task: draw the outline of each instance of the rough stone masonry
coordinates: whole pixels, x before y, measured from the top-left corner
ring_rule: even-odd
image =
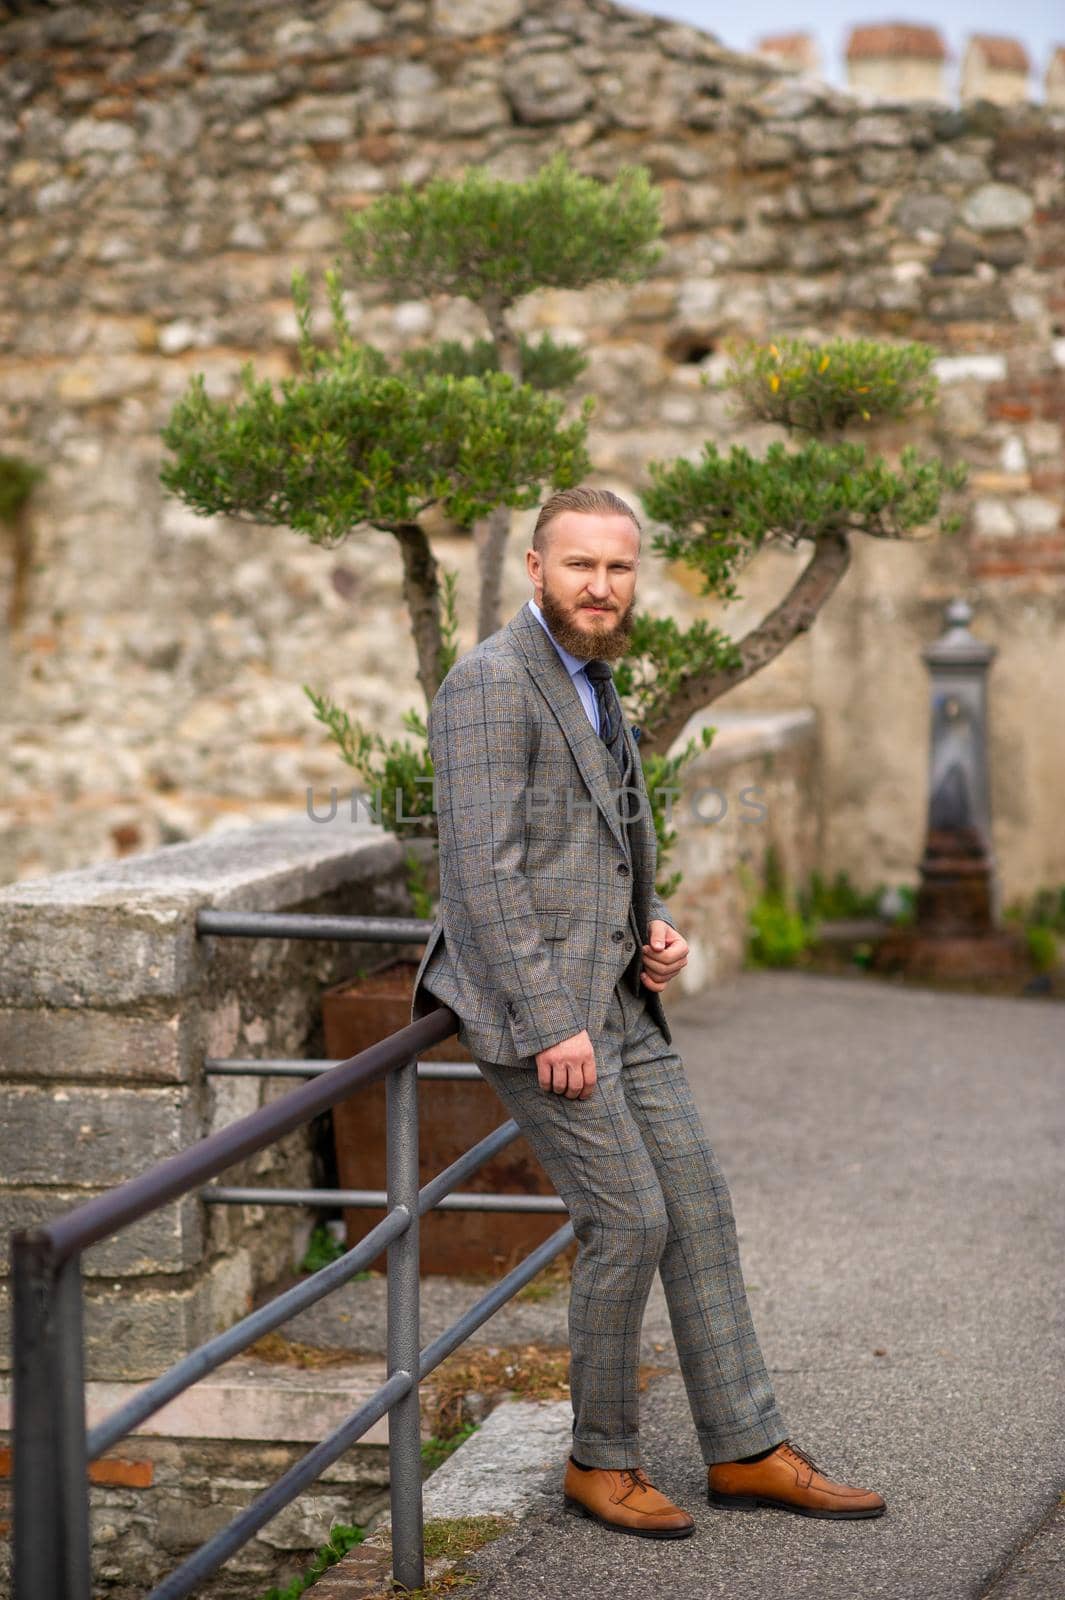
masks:
[[[216,825],[280,816],[340,770],[299,686],[311,682],[392,736],[419,695],[392,537],[363,530],[329,553],[285,530],[196,517],[159,489],[160,430],[193,373],[204,372],[212,394],[233,394],[243,360],[279,380],[297,366],[291,271],[306,268],[327,330],[322,270],[337,252],[343,215],[392,186],[475,165],[517,179],[565,146],[580,171],[610,178],[622,162],[644,162],[663,189],[666,253],[650,279],[632,288],[534,295],[518,320],[585,345],[590,366],[578,389],[600,398],[590,442],[598,479],[637,496],[649,461],[698,450],[706,438],[763,448],[775,431],[735,426],[724,397],[699,381],[720,373],[729,334],[925,338],[941,350],[942,409],[917,438],[972,468],[964,530],[950,539],[894,545],[858,540],[852,569],[810,636],[728,700],[735,709],[814,707],[821,722],[826,871],[913,881],[922,833],[926,763],[926,681],[917,650],[938,633],[943,601],[960,591],[976,605],[975,631],[1000,647],[991,689],[995,845],[1006,897],[1065,879],[1065,838],[1056,809],[1065,778],[1065,724],[1044,711],[1065,670],[1062,424],[1065,416],[1065,112],[1038,105],[892,103],[784,74],[770,61],[725,50],[708,35],[597,0],[349,0],[227,6],[160,0],[155,5],[50,5],[0,20],[0,170],[7,269],[0,281],[0,411],[6,451],[46,470],[31,502],[24,546],[0,526],[0,579],[10,596],[21,566],[25,604],[3,641],[9,774],[0,799],[0,878],[13,880],[197,836]],[[347,296],[356,331],[390,349],[431,337],[484,332],[469,304],[388,303],[361,286]],[[771,549],[757,559],[726,622],[739,633],[790,583],[803,553]],[[687,620],[709,609],[685,577],[647,556],[642,601]],[[460,573],[464,650],[474,643],[471,543],[444,537],[438,554]],[[532,518],[518,516],[504,580],[506,615],[526,596],[522,552]],[[875,442],[890,453],[903,436],[886,428]]]

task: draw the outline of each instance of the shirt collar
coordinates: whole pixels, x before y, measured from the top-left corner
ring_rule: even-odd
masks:
[[[585,660],[577,657],[563,647],[553,635],[540,609],[531,596],[527,603],[530,609],[554,645],[572,677],[586,666]]]

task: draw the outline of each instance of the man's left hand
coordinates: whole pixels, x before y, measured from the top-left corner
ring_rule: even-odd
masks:
[[[642,946],[641,982],[647,987],[657,992],[665,988],[666,984],[686,965],[689,949],[687,941],[669,924],[656,918],[649,923],[649,942]]]

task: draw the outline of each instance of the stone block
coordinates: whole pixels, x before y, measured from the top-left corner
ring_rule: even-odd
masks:
[[[966,197],[962,209],[962,217],[967,226],[978,232],[992,232],[1023,228],[1031,219],[1035,208],[1033,198],[1023,190],[1011,184],[992,182],[982,185]]]
[[[213,942],[196,937],[196,912],[202,907],[256,910],[302,905],[340,886],[350,887],[387,877],[400,855],[400,844],[362,817],[339,829],[313,823],[305,813],[121,859],[0,887],[0,1002],[24,1007],[30,999],[49,1007],[93,1005],[101,1008],[187,995],[201,986],[209,966]]]
[[[109,1089],[69,1085],[48,1090],[30,1086],[9,1086],[0,1091],[0,1123],[6,1130],[5,1180],[8,1185],[92,1187],[99,1188],[121,1183],[195,1141],[201,1133],[199,1107],[187,1089]]]
[[[520,56],[504,65],[503,87],[518,121],[533,125],[548,124],[568,121],[583,111],[592,102],[593,92],[591,84],[568,55],[551,53],[536,53]]]
[[[441,34],[472,37],[508,28],[520,17],[522,10],[521,0],[433,0],[430,16],[432,30]]]
[[[203,1260],[203,1220],[200,1202],[191,1195],[167,1205],[86,1251],[83,1258],[83,1273],[88,1278],[113,1278],[184,1272]],[[12,1231],[42,1225],[92,1198],[97,1191],[59,1189],[0,1190],[0,1237],[6,1238]]]
[[[195,905],[152,908],[142,903],[134,912],[118,906],[86,907],[63,900],[60,881],[67,873],[0,890],[0,1002],[24,1005],[31,999],[55,1008],[90,1004],[119,1006],[134,1000],[181,996],[194,987],[202,951],[196,950]],[[55,900],[47,904],[37,887],[38,883],[54,886]]]
[[[244,1250],[215,1262],[178,1289],[142,1288],[131,1290],[129,1284],[86,1285],[84,1322],[86,1378],[97,1380],[145,1380],[155,1377],[212,1335],[233,1324],[250,1309],[252,1281],[250,1256]],[[10,1289],[7,1280],[0,1282],[0,1370],[11,1370]]]
[[[363,0],[339,0],[318,21],[317,26],[333,44],[348,46],[366,42],[379,37],[385,26],[385,21],[379,9]]]
[[[987,383],[1004,381],[1007,375],[1006,359],[1003,355],[992,353],[979,353],[954,357],[939,357],[933,363],[933,371],[940,383],[981,382]]]
[[[200,1056],[195,1017],[190,1013],[174,1013],[159,1018],[134,1016],[69,1007],[30,1009],[0,1007],[0,1080],[8,1083],[14,1080],[100,1079],[108,1082],[181,1083],[189,1081]]]

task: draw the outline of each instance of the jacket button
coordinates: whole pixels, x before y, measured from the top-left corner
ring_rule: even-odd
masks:
[[[615,930],[611,935],[613,942],[620,942],[624,938],[624,934],[622,930]]]
[[[635,947],[633,942],[630,938],[625,941],[625,949],[629,951],[633,950]]]
[[[619,875],[629,875],[630,870],[628,864],[623,862],[618,864],[617,871]]]

